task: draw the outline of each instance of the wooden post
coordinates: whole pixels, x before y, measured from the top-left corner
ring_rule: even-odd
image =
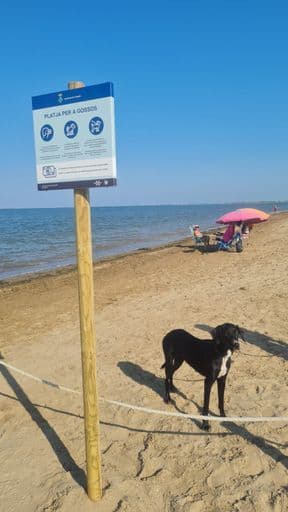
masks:
[[[96,360],[95,335],[93,269],[91,223],[91,214],[88,188],[74,189],[75,222],[78,271],[79,302],[80,314],[81,348],[82,362],[82,374],[85,430],[86,461],[87,475],[87,492],[90,499],[94,501],[101,499],[102,495],[99,421],[97,387],[96,372]],[[73,89],[84,87],[83,82],[68,82],[68,88]]]

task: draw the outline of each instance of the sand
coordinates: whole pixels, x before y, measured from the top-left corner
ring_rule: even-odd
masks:
[[[227,512],[282,512],[288,509],[287,423],[213,423],[211,433],[202,432],[197,421],[148,414],[100,402],[103,499],[95,505],[85,494],[85,455],[82,402],[80,396],[49,387],[0,366],[0,468],[0,510],[4,512],[69,512],[148,512]],[[246,338],[239,353],[234,354],[226,392],[226,413],[231,416],[288,416],[287,382],[288,214],[274,214],[269,222],[255,227],[243,253],[201,253],[189,239],[155,250],[143,251],[95,264],[95,312],[97,335],[97,358],[99,393],[101,397],[150,408],[198,414],[203,400],[203,378],[185,364],[176,374],[175,382],[181,393],[173,395],[176,405],[163,404],[162,337],[172,328],[183,328],[200,337],[209,337],[208,330],[224,322],[234,322],[245,328]],[[76,390],[81,390],[81,366],[76,272],[72,269],[36,278],[0,284],[1,350],[5,362],[34,375]],[[210,404],[211,414],[218,414],[216,386],[212,391]]]

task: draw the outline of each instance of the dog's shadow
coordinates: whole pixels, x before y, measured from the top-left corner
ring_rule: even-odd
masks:
[[[145,386],[151,389],[163,399],[164,395],[165,387],[164,380],[165,382],[165,376],[163,371],[163,377],[159,377],[152,373],[144,369],[139,365],[129,361],[119,361],[117,365],[121,370],[124,374],[133,380],[137,383]],[[174,391],[181,397],[194,403],[192,400],[188,399],[186,395],[180,391],[176,386]],[[178,379],[174,376],[174,380],[180,380],[188,382],[193,382],[202,381],[204,378],[198,379]]]
[[[139,384],[143,386],[143,385],[151,389],[160,396],[163,402],[164,393],[165,389],[164,378],[159,377],[152,373],[144,369],[140,366],[132,362],[126,361],[120,361],[117,365],[121,370],[124,374]],[[189,398],[181,391],[175,386],[174,394],[176,394],[185,400],[190,402],[194,404],[201,415],[202,410],[198,403],[193,400]],[[177,405],[174,399],[172,399],[171,403],[178,412],[185,414],[185,411],[181,410]],[[190,420],[194,423],[200,428],[201,422],[194,420]],[[199,381],[204,379],[196,379],[193,381]],[[178,380],[184,380],[183,378]],[[189,380],[190,382],[194,380]]]
[[[163,379],[148,371],[143,369],[142,367],[132,362],[126,361],[119,361],[117,365],[121,370],[124,374],[133,380],[137,383],[145,386],[151,389],[163,399],[164,393],[164,381]]]
[[[266,352],[272,356],[277,356],[284,359],[284,360],[288,360],[288,344],[284,341],[275,339],[264,334],[258,332],[249,330],[241,326],[242,331],[243,330],[245,342],[256,346]],[[211,334],[213,328],[205,324],[195,324],[195,327]]]

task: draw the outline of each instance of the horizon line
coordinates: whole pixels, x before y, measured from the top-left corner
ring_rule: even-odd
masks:
[[[278,200],[272,199],[270,200],[244,200],[224,202],[211,202],[189,203],[162,203],[154,204],[156,203],[146,204],[138,204],[116,205],[109,205],[95,206],[91,204],[91,208],[116,208],[139,207],[150,207],[173,206],[203,206],[226,205],[230,205],[242,203],[244,204],[255,203],[260,203],[265,204],[272,203],[279,204],[288,202],[288,199],[284,200]],[[56,206],[44,207],[40,206],[32,207],[0,207],[0,211],[3,210],[17,210],[52,209],[74,209],[73,205],[69,206]]]

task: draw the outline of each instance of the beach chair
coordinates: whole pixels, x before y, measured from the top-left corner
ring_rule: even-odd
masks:
[[[228,250],[233,246],[235,245],[237,253],[238,252],[242,252],[243,250],[243,242],[241,234],[241,229],[239,232],[239,230],[235,232],[235,228],[233,225],[229,225],[224,234],[223,234],[221,239],[219,239],[216,235],[217,242],[217,246],[218,250]]]
[[[195,224],[195,225],[189,227],[191,233],[192,239],[195,243],[196,245],[201,244],[208,246],[210,242],[210,236],[206,234],[203,234],[201,233],[199,225]]]

